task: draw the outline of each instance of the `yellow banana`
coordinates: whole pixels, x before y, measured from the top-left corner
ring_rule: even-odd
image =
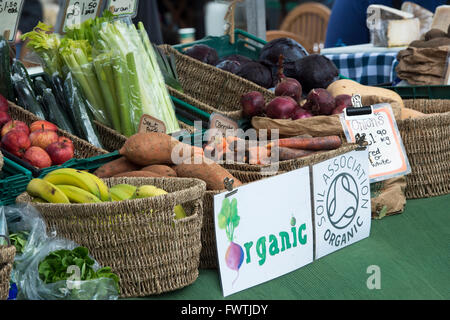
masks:
[[[138,188],[133,196],[133,199],[140,199],[158,196],[169,194],[165,190],[158,188],[154,186],[146,185],[147,186],[142,186]],[[174,207],[174,211],[176,216],[176,219],[182,219],[186,217],[187,215],[184,209],[181,205],[178,205]]]
[[[26,190],[31,197],[40,198],[50,203],[69,204],[70,202],[68,198],[58,187],[51,183],[42,179],[32,179],[28,185]]]
[[[87,175],[96,183],[100,193],[100,199],[103,201],[111,201],[111,200],[108,187],[103,180],[96,176],[88,172],[81,171],[86,175]]]
[[[82,171],[69,168],[65,168],[63,169],[59,169],[49,173],[43,179],[55,185],[69,185],[77,187],[89,192],[98,198],[101,198],[100,190],[96,182],[88,175]]]
[[[113,187],[109,190],[112,201],[122,201],[127,200],[132,198],[137,188],[137,187],[130,185],[124,184],[120,184],[122,185],[117,185]]]
[[[38,197],[37,198],[33,198],[32,202],[35,203],[48,203],[48,202]]]
[[[69,185],[58,185],[58,187],[68,198],[71,202],[72,203],[88,204],[91,203],[99,203],[103,202],[100,199],[89,192],[77,187]]]

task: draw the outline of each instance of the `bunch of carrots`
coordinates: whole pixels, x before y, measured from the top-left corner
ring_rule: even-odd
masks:
[[[315,137],[306,137],[306,136],[287,138],[269,141],[266,143],[252,143],[234,136],[226,137],[214,137],[204,148],[204,155],[215,161],[230,160],[229,156],[231,153],[233,162],[242,163],[246,163],[254,165],[267,165],[271,163],[274,153],[278,153],[278,161],[283,161],[301,158],[317,153],[338,149],[342,146],[342,142],[341,138],[337,136]]]

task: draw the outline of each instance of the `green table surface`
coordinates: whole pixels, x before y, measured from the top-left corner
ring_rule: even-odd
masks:
[[[446,300],[450,298],[450,196],[408,201],[404,214],[373,221],[371,234],[369,238],[316,261],[314,263],[281,277],[225,298],[222,294],[218,270],[200,270],[198,279],[191,285],[182,289],[162,295],[144,298],[150,300],[318,300],[346,299],[351,300],[393,299],[410,300]],[[369,290],[366,283],[371,274],[367,273],[368,266],[379,266],[381,277],[381,289]]]

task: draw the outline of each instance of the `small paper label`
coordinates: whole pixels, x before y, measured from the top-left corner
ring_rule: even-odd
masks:
[[[232,119],[229,118],[221,114],[217,113],[212,113],[210,117],[210,123],[209,128],[211,132],[216,131],[217,133],[217,130],[223,134],[223,136],[226,136],[227,131],[232,130],[237,130],[239,127],[238,123]]]
[[[103,0],[67,0],[64,8],[63,15],[63,22],[60,28],[60,33],[63,34],[66,27],[70,27],[81,24],[87,20],[95,18],[100,15],[102,6]]]
[[[0,0],[0,34],[5,37],[6,40],[10,42],[14,42],[15,40],[18,25],[22,10],[24,0],[6,1]]]
[[[138,133],[148,133],[153,132],[166,133],[166,127],[164,123],[164,122],[149,115],[144,114],[141,118]]]
[[[112,13],[115,15],[122,16],[128,16],[135,17],[137,14],[138,4],[138,0],[108,0],[107,3],[107,9]]]
[[[357,134],[364,135],[365,139],[368,143],[369,155],[369,173],[371,183],[382,181],[399,176],[403,176],[410,173],[411,169],[403,143],[397,125],[391,106],[388,104],[373,105],[373,114],[367,116],[363,119],[341,116],[341,120],[348,142],[355,143]]]

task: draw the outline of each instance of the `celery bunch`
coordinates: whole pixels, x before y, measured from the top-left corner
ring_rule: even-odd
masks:
[[[164,77],[158,64],[157,56],[142,23],[138,23],[138,28],[134,25],[121,20],[113,20],[109,14],[104,17],[86,21],[82,24],[66,30],[66,35],[61,39],[55,35],[42,34],[38,29],[24,36],[35,41],[30,41],[29,46],[42,57],[50,56],[44,60],[46,66],[48,61],[57,61],[58,65],[50,70],[55,70],[65,76],[66,70],[71,72],[81,86],[84,95],[93,109],[93,114],[98,121],[120,132],[127,137],[137,133],[140,119],[144,113],[161,120],[165,123],[168,134],[180,130],[175,114],[174,108],[165,84]],[[47,31],[50,27],[40,24],[40,28]],[[58,42],[50,42],[54,37]]]

